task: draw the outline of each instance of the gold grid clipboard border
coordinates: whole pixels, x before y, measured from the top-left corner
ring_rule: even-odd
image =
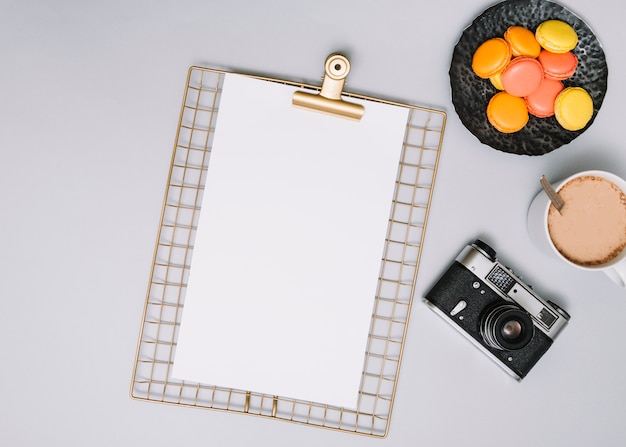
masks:
[[[184,296],[190,268],[190,263],[211,151],[223,80],[227,72],[191,66],[188,74],[154,257],[131,384],[131,397],[140,400],[242,413],[377,437],[385,437],[388,431],[418,269],[446,121],[444,112],[351,94],[344,96],[394,104],[408,108],[409,115],[390,215],[386,240],[365,355],[357,408],[349,409],[259,393],[172,379],[170,374],[184,303]],[[317,87],[268,78],[252,76],[259,79],[316,91]]]

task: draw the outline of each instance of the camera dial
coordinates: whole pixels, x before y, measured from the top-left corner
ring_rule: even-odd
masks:
[[[489,259],[490,261],[495,262],[496,260],[496,251],[486,243],[479,239],[476,239],[473,244],[473,246],[477,249]]]

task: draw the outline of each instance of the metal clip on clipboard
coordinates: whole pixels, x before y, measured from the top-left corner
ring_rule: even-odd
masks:
[[[342,100],[341,96],[344,84],[350,69],[350,64],[348,60],[345,56],[338,54],[332,54],[325,60],[325,75],[323,79],[321,90],[319,94],[310,93],[301,91],[294,92],[292,102],[294,106],[348,119],[359,121],[364,113],[364,108],[362,105],[349,102]]]

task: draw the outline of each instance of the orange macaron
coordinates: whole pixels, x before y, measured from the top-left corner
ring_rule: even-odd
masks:
[[[534,33],[528,29],[521,26],[511,26],[504,32],[504,38],[510,45],[513,56],[526,56],[536,58],[539,54],[541,50],[541,47],[536,38]]]
[[[475,52],[472,59],[472,68],[475,74],[481,78],[486,79],[502,71],[510,61],[511,57],[511,49],[508,43],[503,38],[492,38],[482,43]]]
[[[487,106],[487,116],[488,120],[497,131],[504,133],[513,133],[519,131],[525,126],[529,119],[528,111],[524,99],[510,94],[506,92],[499,92],[492,97]]]
[[[530,114],[539,118],[546,118],[554,115],[555,111],[555,101],[557,96],[564,88],[562,81],[546,78],[544,78],[540,86],[532,93],[524,98],[526,102],[527,107]]]
[[[562,80],[570,78],[575,73],[578,63],[578,58],[574,53],[570,51],[563,53],[554,53],[543,49],[538,56],[538,60],[541,64],[543,68],[545,77],[557,80]]]
[[[503,87],[506,92],[514,96],[523,97],[529,95],[539,87],[544,76],[543,72],[543,68],[537,59],[523,56],[520,56],[513,59],[504,70],[501,77]]]

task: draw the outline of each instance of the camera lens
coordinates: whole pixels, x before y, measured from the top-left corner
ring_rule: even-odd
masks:
[[[519,307],[505,302],[488,310],[484,315],[481,322],[481,334],[488,345],[494,348],[502,350],[517,350],[522,348],[528,344],[532,338],[534,333],[534,326],[529,315]]]
[[[509,340],[514,340],[520,336],[522,332],[522,327],[519,321],[508,321],[503,325],[502,332],[503,337]]]

